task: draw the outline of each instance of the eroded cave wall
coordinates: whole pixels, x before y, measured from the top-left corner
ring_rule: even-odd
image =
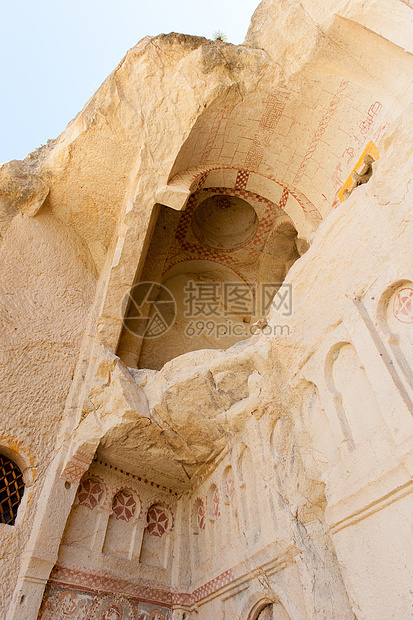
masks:
[[[1,585],[0,592],[3,613],[8,608],[20,566],[19,559],[26,548],[47,469],[53,457],[56,438],[64,418],[65,402],[71,385],[86,322],[87,313],[94,296],[96,281],[96,269],[88,251],[79,238],[45,208],[33,218],[19,212],[12,219],[0,242],[1,352],[0,361],[1,423],[0,450],[5,448],[12,459],[14,454],[28,481],[15,526],[0,523],[0,535],[3,552],[0,562]]]
[[[0,528],[10,546],[3,598],[13,620],[36,618],[45,589],[42,612],[52,619],[66,605],[83,613],[89,604],[98,619],[104,614],[123,615],[123,597],[136,587],[160,588],[161,596],[149,604],[165,604],[165,614],[217,617],[255,619],[265,605],[280,605],[279,613],[293,618],[402,617],[410,607],[412,380],[411,172],[412,90],[409,31],[401,25],[411,7],[396,0],[382,4],[395,9],[393,26],[378,5],[332,3],[330,13],[265,1],[257,13],[247,41],[254,49],[175,34],[141,41],[124,60],[36,168],[50,188],[50,196],[39,212],[9,210],[3,239],[5,310],[5,445],[23,454],[35,478],[23,502],[15,529]],[[284,316],[273,307],[267,331],[226,351],[195,352],[170,360],[162,370],[129,370],[115,355],[125,308],[123,301],[141,272],[150,238],[151,216],[155,203],[182,211],[190,194],[203,189],[204,185],[254,193],[283,207],[310,249],[293,264],[284,283],[292,288],[292,310]],[[88,345],[81,353],[87,371],[74,378],[70,433],[61,439],[41,502],[38,497],[57,435],[98,273],[101,279]],[[147,527],[164,510],[173,527],[168,533],[174,556],[159,556]],[[259,39],[263,12],[275,23],[280,9],[285,10],[288,39],[275,42],[269,27]],[[360,174],[364,155],[374,153],[373,175],[364,187],[352,187],[353,173]],[[73,594],[70,569],[60,563],[88,563]],[[10,598],[30,529],[32,534],[12,606]],[[154,107],[147,91],[165,94]],[[125,604],[125,616],[135,613],[134,602]],[[354,191],[342,201],[349,182]],[[271,272],[273,260],[263,266]]]

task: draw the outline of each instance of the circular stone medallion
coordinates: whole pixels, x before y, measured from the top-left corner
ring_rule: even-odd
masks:
[[[413,289],[409,287],[405,287],[398,291],[394,297],[393,306],[393,311],[394,317],[402,323],[413,324]]]

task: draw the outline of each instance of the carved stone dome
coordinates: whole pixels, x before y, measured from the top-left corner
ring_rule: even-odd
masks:
[[[232,250],[244,246],[254,236],[259,224],[257,215],[253,207],[247,202],[237,197],[219,195],[211,196],[199,204],[193,216],[192,225],[194,233],[202,244],[215,249],[224,250]]]

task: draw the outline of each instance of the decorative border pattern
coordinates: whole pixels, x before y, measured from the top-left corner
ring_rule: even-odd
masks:
[[[170,607],[172,603],[172,596],[171,591],[164,587],[148,580],[141,580],[138,582],[130,582],[122,578],[116,577],[102,571],[82,570],[75,567],[70,567],[63,564],[59,564],[54,567],[50,576],[49,581],[62,587],[70,587],[87,593],[114,594],[127,597],[130,600],[136,602],[141,601],[154,604],[161,604],[166,607]]]
[[[170,589],[149,580],[142,580],[132,582],[109,575],[101,571],[82,570],[62,564],[58,564],[54,568],[49,579],[49,584],[53,584],[63,588],[71,588],[82,592],[103,595],[109,595],[127,598],[131,603],[143,602],[170,608],[174,605],[193,605],[235,580],[234,574],[232,569],[225,571],[216,577],[197,588],[192,592],[174,592]]]
[[[246,170],[240,170],[237,173],[237,175],[235,185],[235,189],[245,189],[248,182],[250,173]]]
[[[103,503],[103,501],[106,495],[104,481],[98,476],[88,475],[83,477],[79,485],[76,499],[78,500],[78,504],[85,506],[91,510],[93,510]]]
[[[88,469],[93,459],[95,450],[92,451],[92,446],[86,445],[77,449],[66,464],[64,469],[62,472],[61,477],[69,483],[78,484],[84,474]]]
[[[174,239],[171,244],[168,257],[166,259],[162,275],[164,276],[171,268],[180,263],[190,260],[208,260],[229,267],[242,279],[237,270],[239,262],[233,250],[216,250],[199,245],[187,240],[188,233],[194,212],[199,203],[199,192],[203,190],[199,189],[190,196],[186,208],[181,214]],[[265,211],[261,214],[258,230],[249,243],[243,249],[249,252],[250,258],[255,258],[271,229],[276,218],[285,214],[281,208],[271,201],[257,194],[241,188],[209,187],[205,190],[212,193],[238,197],[247,201],[254,206],[254,204],[263,205]],[[242,185],[247,183],[249,173],[241,169],[238,173],[236,184]],[[288,192],[283,192],[284,207],[288,196]]]
[[[274,133],[277,125],[283,114],[287,102],[288,96],[287,91],[279,91],[269,95],[265,103],[265,108],[262,116],[260,120],[258,129],[253,139],[253,143],[246,156],[245,163],[245,168],[253,171],[258,170],[264,155],[264,149],[269,145],[272,134]]]
[[[147,485],[158,489],[171,495],[178,497],[180,493],[173,490],[164,486],[149,480],[137,475],[133,474],[99,459],[95,458],[92,463],[98,464],[118,472],[124,475],[132,478],[137,480],[142,483]],[[119,489],[124,487],[119,486]]]
[[[239,168],[234,166],[221,164],[222,165],[199,165],[190,170],[187,170],[177,174],[170,180],[171,187],[179,186],[182,183],[185,187],[189,184],[189,191],[195,192],[200,188],[198,185],[200,178],[202,178],[202,188],[209,173],[218,170],[239,170]],[[274,183],[286,190],[295,198],[303,211],[307,216],[315,222],[319,222],[323,219],[320,213],[313,203],[300,191],[286,183],[282,183],[273,177],[259,173],[252,169],[248,169],[249,173],[254,173],[261,177]]]
[[[350,83],[346,80],[342,80],[330,103],[328,108],[321,121],[305,154],[301,164],[297,172],[293,181],[294,185],[300,183],[301,179],[317,147],[331,120],[338,106],[344,95],[344,92]]]

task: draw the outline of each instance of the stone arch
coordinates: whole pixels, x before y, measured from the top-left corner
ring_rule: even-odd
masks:
[[[272,591],[265,594],[260,590],[252,593],[245,602],[241,611],[240,617],[249,620],[267,620],[265,616],[261,619],[260,614],[269,607],[272,614],[269,616],[268,620],[290,620],[292,617],[298,620],[301,620],[300,615],[296,609],[292,604],[288,596],[284,593],[277,595]]]
[[[157,201],[178,210],[184,206],[191,185],[195,186],[206,173],[214,169],[232,169],[235,175],[234,184],[238,173],[242,176],[246,171],[250,176],[250,184],[256,176],[260,177],[262,189],[258,192],[266,197],[268,184],[277,184],[288,193],[288,209],[291,203],[301,211],[303,219],[314,229],[336,203],[331,200],[342,183],[337,186],[331,170],[326,170],[326,183],[317,183],[318,191],[312,187],[313,175],[306,166],[316,163],[311,159],[315,148],[322,149],[328,161],[330,157],[332,146],[319,144],[322,132],[316,132],[312,142],[309,134],[304,156],[297,153],[293,156],[297,136],[293,137],[301,123],[307,121],[309,112],[312,107],[305,92],[299,92],[282,87],[270,93],[263,83],[240,99],[235,83],[227,87],[222,95],[223,82],[211,98],[207,97],[203,108],[191,101],[185,107],[185,121],[182,126],[182,131],[174,135],[161,177],[161,188],[147,181],[151,194],[156,196]],[[125,278],[127,255],[129,261],[131,247],[135,240],[137,217],[142,218],[141,207],[134,207],[142,177],[138,172],[140,161],[138,157],[133,168],[128,169],[134,185],[126,200],[128,220],[133,216],[131,231],[120,235],[110,288],[118,290],[117,302],[127,293],[133,282],[132,269]],[[103,315],[115,320],[105,322],[111,346],[115,347],[122,320],[119,310],[120,304],[115,304],[111,298],[106,305]],[[332,107],[326,104],[327,119],[334,117],[346,93],[348,82],[337,76],[327,78],[334,81],[336,89]],[[280,151],[291,151],[291,170],[287,173],[288,166],[278,160],[279,147],[272,140],[282,142],[287,148]],[[260,115],[260,128],[255,138],[249,111],[252,101],[253,96],[255,112]],[[303,235],[297,223],[300,238],[310,240],[310,229]],[[336,145],[336,155],[339,160],[342,153],[340,140]],[[375,125],[368,134],[372,139],[376,130]],[[265,164],[262,159],[264,155],[271,156]],[[169,108],[161,120],[168,119]],[[158,175],[149,170],[150,177]],[[297,114],[297,110],[302,110],[303,116]],[[285,132],[286,125],[291,131]]]
[[[93,510],[105,504],[108,495],[106,485],[103,479],[98,475],[91,473],[87,473],[80,481],[75,501],[78,505],[83,505],[89,509]]]
[[[189,168],[171,176],[167,187],[164,188],[165,195],[168,195],[167,190],[174,196],[173,192],[179,191],[184,204],[184,196],[188,197],[190,193],[204,187],[220,186],[230,188],[242,187],[280,205],[285,213],[290,217],[293,224],[297,230],[300,238],[309,241],[312,234],[323,218],[317,209],[303,193],[273,175],[262,175],[257,171],[242,167],[221,164],[218,162],[210,165],[201,165]]]
[[[132,490],[126,487],[119,490],[114,496],[112,500],[112,507],[107,524],[105,537],[103,545],[103,553],[128,559],[132,559],[137,523],[141,509],[141,505],[138,495]]]
[[[7,445],[4,443],[0,444],[0,453],[11,460],[16,463],[22,473],[24,482],[26,487],[30,487],[33,483],[36,473],[36,471],[31,463],[32,459],[29,451],[19,444],[17,444],[18,448],[15,446],[17,442],[11,442]]]
[[[158,502],[151,505],[148,510],[146,516],[146,525],[143,534],[139,561],[143,564],[160,568],[166,568],[169,548],[169,535],[173,526],[173,516],[171,510],[162,502]]]
[[[247,603],[244,606],[245,612],[248,613],[247,620],[256,620],[261,612],[267,607],[273,603],[272,599],[267,597],[263,597],[261,593],[255,593],[255,595],[250,596]],[[254,599],[256,600],[255,604],[253,603]]]
[[[270,603],[266,605],[259,611],[253,617],[254,620],[290,620],[290,617],[287,613],[284,607],[279,603]]]

